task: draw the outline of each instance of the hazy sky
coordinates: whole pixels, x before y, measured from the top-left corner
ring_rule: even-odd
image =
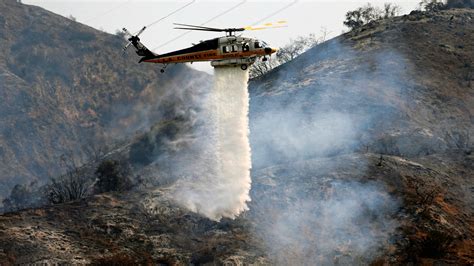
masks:
[[[216,1],[194,0],[196,1],[181,11],[161,21],[148,29],[141,36],[142,42],[149,48],[158,53],[163,53],[187,47],[202,40],[220,36],[220,33],[198,32],[191,32],[176,40],[166,44],[169,41],[181,35],[184,31],[173,29],[173,22],[199,25],[214,18],[214,20],[204,25],[219,27],[239,27],[252,25],[294,2],[290,7],[266,20],[264,22],[272,22],[280,20],[288,20],[288,27],[284,28],[261,31],[245,32],[245,36],[256,37],[264,40],[272,46],[277,47],[282,46],[297,36],[313,33],[320,35],[322,29],[326,29],[330,37],[334,37],[347,30],[342,23],[345,13],[369,2],[376,6],[382,6],[386,1],[379,0],[367,1],[317,1],[290,0],[280,1],[258,0],[226,0]],[[193,1],[190,0],[168,1],[157,0],[153,1],[133,0],[117,0],[113,1],[93,0],[84,1],[64,0],[23,0],[22,3],[37,5],[64,16],[72,15],[80,22],[111,33],[124,27],[135,33],[142,27],[162,18],[179,8]],[[408,13],[412,10],[416,9],[419,1],[393,0],[389,2],[398,4],[402,9],[402,13]],[[211,70],[209,62],[192,64],[196,68],[207,71]],[[217,15],[240,3],[238,7],[222,16],[215,18]]]

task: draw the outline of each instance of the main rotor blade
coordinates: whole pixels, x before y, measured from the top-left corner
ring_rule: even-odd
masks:
[[[217,29],[221,30],[218,28],[208,27],[193,25],[186,24],[176,23],[172,23],[175,25],[189,27],[195,28],[210,29]]]
[[[128,38],[132,36],[134,36],[125,28],[122,29],[122,30],[127,37]]]
[[[241,6],[247,2],[247,0],[242,0],[242,1],[233,6],[226,10],[213,17],[201,24],[202,25],[203,25],[207,24],[224,15],[234,10],[240,6]],[[192,31],[187,31],[176,37],[154,48],[151,50],[162,47],[183,37],[191,32]]]
[[[216,32],[221,32],[225,30],[217,29],[212,29],[196,28],[188,28],[180,27],[176,27],[173,29],[189,30],[205,31]]]
[[[123,46],[124,53],[132,43],[130,42],[124,47]]]
[[[287,27],[289,26],[274,26],[272,27],[245,27],[244,29],[247,31],[265,30],[268,29],[283,28]]]
[[[171,16],[179,12],[189,6],[195,3],[197,1],[195,0],[191,0],[191,1],[183,6],[182,6],[175,10],[163,17],[147,25],[146,27],[150,27],[154,25]]]
[[[279,21],[271,23],[266,23],[262,25],[250,26],[248,26],[244,27],[244,29],[249,31],[262,30],[266,29],[279,28],[288,27],[287,22],[287,21],[282,20],[280,21]]]
[[[147,27],[145,26],[134,36],[139,36],[140,35],[144,32]]]

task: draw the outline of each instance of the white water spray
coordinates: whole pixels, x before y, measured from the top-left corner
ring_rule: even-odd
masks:
[[[206,130],[206,135],[200,137],[205,139],[208,145],[203,145],[206,150],[204,153],[206,158],[196,158],[197,171],[192,178],[184,179],[177,183],[173,189],[173,198],[179,203],[192,211],[200,213],[213,220],[219,220],[224,217],[234,218],[247,209],[247,203],[250,199],[249,193],[251,185],[250,171],[251,165],[248,118],[249,104],[249,97],[247,89],[248,71],[243,71],[239,68],[229,67],[215,68],[215,76],[214,85],[207,105],[211,128]]]

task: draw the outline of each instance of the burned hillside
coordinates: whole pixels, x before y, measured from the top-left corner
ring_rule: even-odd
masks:
[[[97,152],[116,148],[117,144],[126,142],[137,134],[148,131],[155,122],[164,119],[174,119],[181,110],[190,106],[187,91],[196,91],[207,86],[209,76],[184,66],[169,67],[167,75],[161,75],[159,69],[138,64],[133,52],[122,55],[123,40],[121,36],[108,34],[34,6],[27,5],[11,0],[1,0],[0,5],[0,90],[2,94],[0,129],[0,181],[0,199],[4,199],[16,184],[28,184],[35,180],[42,183],[65,172],[61,164],[61,156],[71,156],[78,165],[91,161]]]
[[[234,220],[226,219],[215,222],[184,208],[166,196],[169,185],[180,177],[170,175],[185,166],[193,154],[188,150],[199,144],[199,137],[177,132],[176,128],[194,131],[188,120],[168,118],[155,121],[152,130],[131,142],[125,152],[129,154],[137,172],[156,182],[152,185],[126,193],[108,192],[70,203],[25,210],[0,216],[0,260],[6,264],[39,263],[89,263],[197,265],[201,264],[258,265],[318,264],[323,265],[385,265],[426,264],[473,265],[473,175],[474,171],[473,138],[474,93],[473,89],[474,35],[474,12],[469,9],[451,9],[437,12],[413,12],[409,15],[374,22],[321,44],[249,83],[250,101],[250,137],[252,152],[252,184],[250,209]],[[177,145],[185,138],[188,145]]]

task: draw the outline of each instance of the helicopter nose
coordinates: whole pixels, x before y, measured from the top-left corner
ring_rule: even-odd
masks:
[[[265,49],[265,53],[269,55],[274,53],[277,52],[277,49],[269,47],[266,47]]]

